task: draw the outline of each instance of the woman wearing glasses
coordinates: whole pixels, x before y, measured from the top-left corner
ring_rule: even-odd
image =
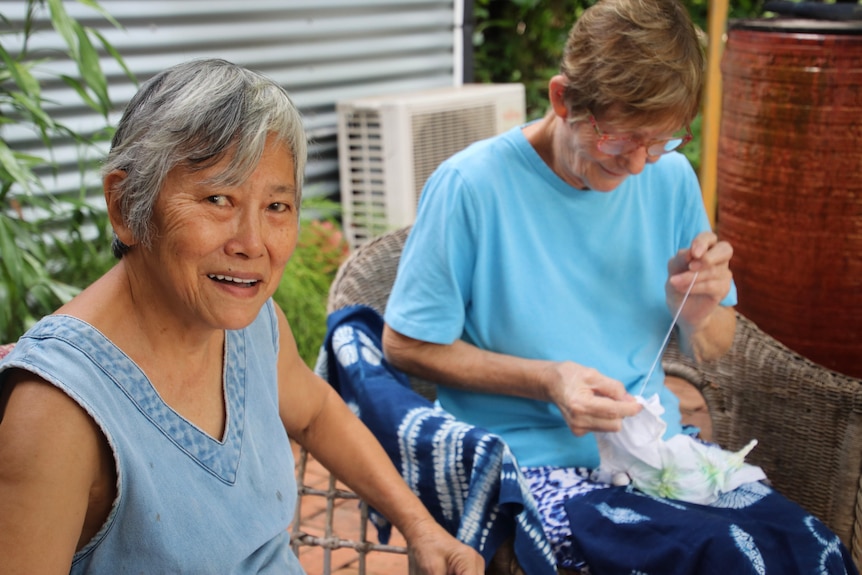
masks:
[[[595,492],[615,492],[589,479],[600,460],[594,432],[612,432],[642,408],[633,395],[659,396],[668,438],[683,432],[678,400],[665,385],[661,364],[647,377],[675,313],[688,292],[677,326],[683,348],[700,360],[716,359],[730,348],[734,334],[736,293],[729,267],[733,249],[711,231],[695,173],[679,149],[691,139],[689,125],[698,112],[705,64],[699,37],[684,7],[675,0],[601,0],[583,13],[570,32],[560,73],[549,80],[549,111],[543,118],[467,148],[441,165],[426,183],[385,315],[384,346],[387,358],[402,370],[439,382],[439,404],[459,419],[501,435],[516,456],[538,505],[558,565],[572,569],[589,564],[596,573],[844,573],[846,553],[821,523],[808,528],[806,514],[760,484],[744,492],[747,499],[765,502],[780,525],[768,528],[742,511],[714,521],[683,510],[661,522],[643,521],[635,502],[596,501],[588,508],[606,510],[607,526],[565,503]],[[821,557],[828,557],[834,570],[820,570]]]

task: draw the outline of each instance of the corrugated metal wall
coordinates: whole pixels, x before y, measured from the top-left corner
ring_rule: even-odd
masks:
[[[222,57],[261,72],[284,84],[303,113],[310,140],[305,196],[329,196],[338,192],[335,102],[340,99],[457,84],[460,62],[456,12],[463,9],[457,0],[101,0],[100,5],[124,26],[124,31],[115,28],[91,8],[69,0],[65,4],[70,14],[84,24],[98,30],[119,51],[140,82],[168,66],[191,58]],[[64,83],[46,85],[44,96],[56,103],[55,113],[70,127],[83,131],[101,128],[105,121],[90,111]],[[50,188],[60,192],[80,189],[77,147],[71,142],[58,141],[53,152],[61,167]],[[116,63],[103,54],[102,66],[110,77],[109,95],[116,108],[110,122],[114,124],[136,89]],[[17,128],[4,128],[3,137],[14,149],[45,154],[36,135]],[[40,50],[62,49],[61,40],[52,32],[35,34],[30,48]],[[0,2],[0,12],[18,28],[23,14],[25,1]],[[51,63],[51,69],[77,76],[71,63]],[[14,37],[0,37],[8,51],[19,45]],[[87,185],[98,185],[98,179],[91,171]]]

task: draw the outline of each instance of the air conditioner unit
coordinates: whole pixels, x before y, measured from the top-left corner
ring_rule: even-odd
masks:
[[[415,219],[417,203],[426,180],[441,162],[476,141],[496,135],[525,122],[525,93],[522,84],[468,84],[463,86],[440,88],[337,102],[337,118],[341,205],[345,235],[352,249],[385,232],[411,224]]]

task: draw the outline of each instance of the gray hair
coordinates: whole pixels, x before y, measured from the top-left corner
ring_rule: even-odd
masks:
[[[271,134],[285,143],[293,156],[298,206],[307,152],[306,138],[300,114],[284,89],[272,80],[260,74],[223,60],[207,59],[187,62],[172,67],[158,74],[142,85],[125,110],[112,141],[111,149],[102,167],[103,177],[115,170],[123,170],[127,176],[116,185],[122,217],[136,239],[144,246],[152,245],[153,233],[151,222],[154,206],[168,172],[175,167],[182,166],[195,170],[204,170],[229,156],[227,167],[212,180],[215,185],[236,185],[245,180],[259,163],[267,137]],[[112,245],[114,256],[120,258],[131,249],[115,236]]]

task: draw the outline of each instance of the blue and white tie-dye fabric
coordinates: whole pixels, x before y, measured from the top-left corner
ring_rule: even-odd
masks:
[[[473,547],[488,561],[502,542],[514,535],[514,551],[526,575],[557,575],[555,559],[528,487],[514,457],[500,438],[482,429],[462,423],[412,390],[408,378],[384,361],[381,350],[382,319],[373,309],[363,306],[354,306],[332,313],[328,319],[328,332],[316,371],[329,382],[378,439],[406,481],[439,523],[460,540]],[[382,542],[388,541],[390,526],[377,516],[378,536]]]
[[[577,572],[589,573],[586,562],[580,554],[575,553],[573,546],[572,525],[565,510],[564,503],[568,498],[580,496],[592,490],[606,488],[610,485],[590,480],[591,470],[584,468],[543,466],[523,468],[521,470],[525,477],[531,494],[536,503],[543,526],[552,548],[558,566]]]
[[[716,575],[840,575],[857,573],[850,554],[835,535],[821,522],[797,505],[761,482],[745,484],[708,506],[649,496],[629,486],[596,489],[568,499],[564,504],[571,523],[576,526],[572,533],[573,556],[581,557],[590,567],[590,573],[608,575],[666,575],[681,574]]]

